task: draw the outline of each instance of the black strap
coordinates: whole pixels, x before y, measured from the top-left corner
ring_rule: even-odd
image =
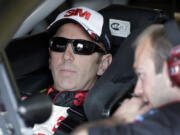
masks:
[[[175,20],[171,20],[169,21],[164,24],[165,28],[167,34],[169,39],[173,46],[180,45],[180,31]]]
[[[78,126],[86,122],[87,122],[87,120],[86,116],[84,112],[83,105],[78,106],[71,107],[67,110],[68,114],[68,117],[64,120],[60,122],[60,126],[58,128],[55,132],[54,135],[67,135],[74,129]]]

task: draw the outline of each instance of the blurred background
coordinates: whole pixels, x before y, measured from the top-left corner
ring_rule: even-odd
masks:
[[[62,0],[62,4],[59,6],[42,21],[31,30],[28,34],[33,34],[38,33],[42,31],[54,20],[58,13],[66,9],[73,7],[81,6],[85,6],[96,10],[99,10],[112,4],[116,4],[133,6],[147,8],[154,9],[158,9],[163,10],[168,13],[170,14],[174,12],[180,12],[180,1],[178,0]],[[17,37],[19,36],[18,34]]]

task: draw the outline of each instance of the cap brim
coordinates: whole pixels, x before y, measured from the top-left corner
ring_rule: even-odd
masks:
[[[82,24],[77,21],[73,19],[67,18],[63,18],[65,19],[62,19],[58,21],[53,24],[51,25],[53,26],[49,26],[51,27],[47,29],[47,34],[50,36],[56,35],[55,34],[59,28],[63,25],[67,23],[74,23],[80,25],[83,29],[89,36],[90,38],[94,40],[88,32],[86,30]],[[96,40],[94,41],[98,42],[100,41],[96,41]]]

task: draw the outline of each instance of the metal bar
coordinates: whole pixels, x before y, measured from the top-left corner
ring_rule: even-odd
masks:
[[[26,135],[31,135],[33,134],[31,130],[27,128],[24,122],[20,116],[19,117],[18,110],[18,103],[16,95],[14,90],[15,88],[15,87],[11,78],[8,71],[7,72],[6,62],[4,61],[4,57],[5,57],[2,53],[0,56],[0,98],[2,102],[2,103],[5,107],[5,109],[7,113],[8,122],[10,122],[12,124],[13,132],[14,135],[23,135],[23,133],[24,131]]]
[[[6,123],[6,122],[1,114],[0,115],[0,126],[2,131],[4,135],[10,135],[8,131],[8,129]]]
[[[35,26],[41,21],[44,19],[59,6],[66,0],[46,0],[43,4],[34,11],[23,23],[13,38],[21,37],[25,35]]]

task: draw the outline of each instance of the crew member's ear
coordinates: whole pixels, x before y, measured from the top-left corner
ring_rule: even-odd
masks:
[[[99,64],[98,68],[97,75],[102,75],[106,70],[108,68],[112,61],[112,55],[110,54],[105,54],[107,55],[103,55]]]
[[[163,71],[162,71],[166,79],[165,80],[169,87],[170,85],[172,87],[173,86],[173,82],[169,73],[169,70],[167,61],[165,61],[163,65]]]

